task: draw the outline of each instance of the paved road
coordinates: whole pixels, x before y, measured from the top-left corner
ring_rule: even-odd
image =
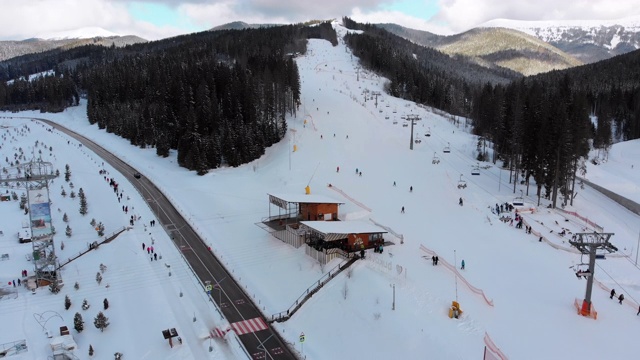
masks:
[[[214,285],[211,295],[212,300],[216,302],[227,320],[231,323],[257,318],[263,318],[260,312],[251,299],[234,280],[213,253],[208,250],[207,246],[171,203],[150,180],[144,177],[137,179],[132,175],[137,171],[123,161],[89,139],[47,119],[35,119],[50,125],[60,131],[67,134],[76,139],[111,165],[131,182],[143,196],[161,224],[171,236],[174,243],[182,253],[189,264],[202,283],[209,281]],[[270,325],[267,329],[238,336],[247,351],[253,359],[296,359],[296,357],[273,328]]]

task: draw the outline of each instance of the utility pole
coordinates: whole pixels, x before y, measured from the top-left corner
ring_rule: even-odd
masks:
[[[587,282],[587,287],[580,314],[584,316],[589,316],[591,313],[591,299],[596,257],[596,250],[601,249],[611,253],[619,250],[615,246],[609,243],[609,239],[615,234],[611,233],[601,233],[594,232],[590,233],[575,233],[575,240],[570,240],[569,243],[574,246],[583,254],[589,254],[589,264],[588,273],[586,274]]]
[[[411,122],[411,127],[410,146],[410,150],[413,150],[414,136],[413,137],[414,131],[414,125],[415,121],[420,121],[421,119],[421,117],[417,115],[411,114],[410,114],[406,116],[406,119]]]

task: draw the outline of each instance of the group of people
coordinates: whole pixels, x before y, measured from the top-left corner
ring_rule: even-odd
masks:
[[[619,304],[623,304],[622,303],[624,300],[624,294],[621,293],[618,297]],[[613,299],[616,294],[615,289],[612,289],[610,293],[610,299]],[[636,314],[637,316],[640,315],[640,306],[639,306],[637,314]]]

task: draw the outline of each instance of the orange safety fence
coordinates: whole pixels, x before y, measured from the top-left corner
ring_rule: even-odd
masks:
[[[488,299],[482,290],[475,287],[468,282],[458,271],[456,267],[448,263],[445,259],[440,259],[439,263],[441,262],[446,268],[455,273],[460,280],[473,292],[477,294],[482,296],[485,301],[488,305],[493,307],[494,305],[492,300]],[[421,243],[420,249],[430,255],[433,256],[437,255],[435,251],[431,250],[423,245]]]
[[[490,337],[487,332],[485,332],[484,341],[486,345],[486,348],[490,350],[493,354],[497,355],[501,360],[508,360],[507,356],[497,347]]]
[[[600,232],[603,232],[604,228],[601,226],[591,221],[587,218],[583,216],[582,216],[576,212],[564,211],[566,210],[559,208],[554,209],[565,214],[571,215],[578,218],[588,224],[596,230]]]

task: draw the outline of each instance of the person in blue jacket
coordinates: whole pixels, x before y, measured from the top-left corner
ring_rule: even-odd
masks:
[[[461,269],[464,270],[465,268],[465,262],[466,261],[462,260],[461,265]]]

